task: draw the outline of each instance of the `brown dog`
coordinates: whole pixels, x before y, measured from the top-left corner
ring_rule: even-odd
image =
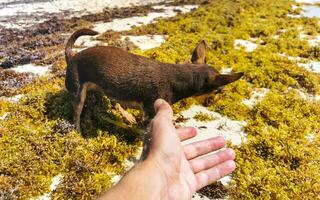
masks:
[[[229,75],[221,75],[218,71],[206,64],[206,45],[204,41],[200,42],[195,49],[192,56],[192,64],[175,64],[163,63],[144,57],[129,53],[119,48],[106,46],[88,48],[72,56],[72,48],[77,38],[83,35],[97,35],[97,32],[87,29],[82,29],[75,32],[70,38],[67,43],[65,51],[65,55],[67,63],[67,70],[65,83],[68,92],[74,96],[74,122],[77,130],[80,131],[80,117],[86,97],[87,90],[102,90],[110,98],[126,102],[138,102],[142,107],[146,119],[150,119],[155,115],[153,105],[156,99],[161,98],[172,104],[184,98],[197,95],[208,93],[225,85],[235,81],[242,77],[243,73],[236,73]]]

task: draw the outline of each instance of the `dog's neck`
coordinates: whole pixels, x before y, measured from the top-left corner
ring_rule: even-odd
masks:
[[[184,98],[190,97],[195,95],[201,92],[204,83],[204,79],[206,75],[206,72],[202,69],[200,65],[198,66],[193,65],[195,64],[173,64],[169,66],[172,69],[176,69],[174,70],[170,70],[171,75],[168,76],[172,78],[170,80],[171,87],[173,88],[173,99],[174,103]]]

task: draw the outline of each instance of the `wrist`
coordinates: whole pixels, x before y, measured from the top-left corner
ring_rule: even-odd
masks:
[[[156,165],[154,160],[148,159],[138,164],[133,168],[121,179],[119,183],[118,183],[104,195],[101,199],[105,200],[112,199],[120,199],[118,200],[127,199],[137,200],[152,199],[166,199],[165,195],[166,193],[165,189],[167,189],[165,179],[161,171]]]

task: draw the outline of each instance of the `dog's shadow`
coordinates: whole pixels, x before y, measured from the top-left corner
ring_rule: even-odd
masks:
[[[119,126],[118,124],[126,125],[114,110],[112,105],[109,99],[96,92],[89,92],[81,115],[81,133],[84,138],[90,138],[97,137],[99,132],[101,131],[104,133],[110,134],[116,136],[118,140],[128,142],[126,143],[132,144],[136,143],[140,141],[141,135],[141,131],[136,131],[139,130],[137,126],[132,127],[128,126]],[[49,119],[57,120],[58,122],[54,131],[59,132],[65,132],[64,135],[73,130],[73,115],[72,97],[66,91],[62,91],[54,94],[48,94],[46,98],[45,109],[46,107],[46,114]]]

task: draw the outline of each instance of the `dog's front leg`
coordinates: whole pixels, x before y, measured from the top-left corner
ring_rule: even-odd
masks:
[[[153,101],[151,102],[144,102],[143,105],[143,118],[144,134],[142,137],[143,143],[143,147],[141,155],[139,161],[142,161],[146,159],[149,153],[150,149],[151,135],[150,130],[151,132],[151,121],[152,119],[155,115],[155,113],[153,105]]]

